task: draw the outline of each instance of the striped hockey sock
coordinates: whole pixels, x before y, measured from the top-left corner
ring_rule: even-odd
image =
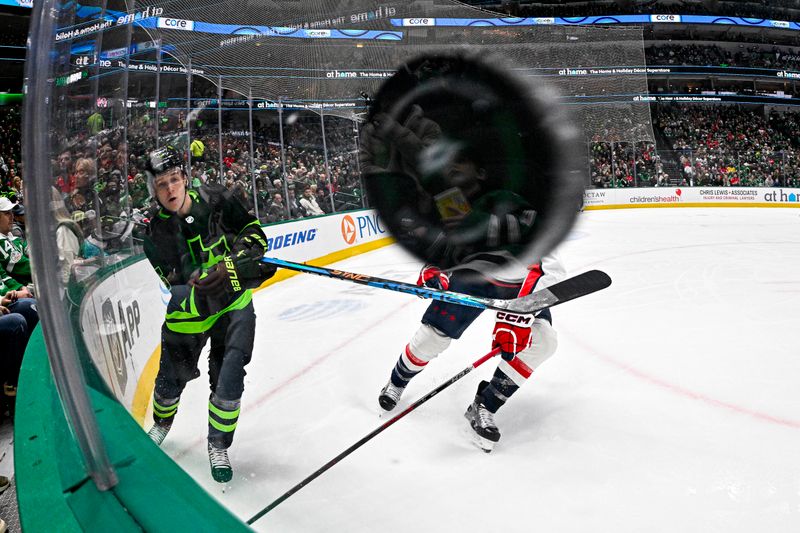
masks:
[[[223,400],[212,394],[209,400],[208,409],[209,440],[215,447],[225,449],[229,447],[233,440],[233,435],[238,423],[238,419],[240,412],[240,400]]]
[[[153,417],[156,425],[164,427],[171,427],[179,406],[179,398],[166,399],[154,395],[153,400]]]
[[[391,381],[396,387],[405,388],[413,377],[424,369],[428,362],[420,359],[413,355],[408,344],[404,350],[399,358],[391,374]]]

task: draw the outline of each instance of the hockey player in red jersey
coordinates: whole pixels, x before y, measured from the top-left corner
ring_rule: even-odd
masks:
[[[501,436],[493,416],[528,379],[536,369],[556,351],[557,335],[552,326],[552,318],[549,308],[533,315],[523,315],[502,311],[496,312],[496,320],[492,336],[492,347],[501,349],[501,359],[490,381],[481,381],[473,401],[465,413],[478,446],[489,453]],[[417,285],[481,296],[506,299],[526,295],[554,284],[561,280],[564,274],[564,269],[556,254],[551,254],[527,270],[527,275],[523,269],[507,269],[489,274],[488,264],[480,259],[445,272],[432,265],[423,266]],[[393,410],[410,380],[425,368],[427,364],[445,350],[453,339],[458,339],[483,310],[476,308],[435,301],[428,308],[422,318],[422,324],[403,350],[392,371],[390,379],[379,394],[379,404],[386,411]]]
[[[482,160],[474,146],[458,151],[442,171],[440,187],[447,192],[434,196],[441,222],[426,227],[429,257],[439,257],[447,263],[457,265],[446,271],[432,265],[423,266],[417,285],[485,297],[507,299],[523,296],[561,281],[565,270],[553,253],[538,263],[526,266],[517,259],[528,234],[534,229],[536,213],[524,199],[510,191],[494,188],[487,171],[493,167]],[[465,413],[479,445],[488,453],[501,436],[494,420],[494,414],[525,382],[539,365],[554,353],[557,343],[550,310],[545,310],[533,316],[498,311],[492,338],[493,346],[501,349],[502,358],[491,381],[480,383],[474,400]],[[392,410],[411,379],[448,347],[452,339],[458,339],[483,310],[444,302],[432,302],[422,317],[422,324],[400,355],[388,382],[379,395],[379,403],[384,410]],[[473,236],[473,245],[460,247],[447,244],[446,232]]]

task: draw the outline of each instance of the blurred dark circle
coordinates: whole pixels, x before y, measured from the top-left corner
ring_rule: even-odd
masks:
[[[492,254],[500,267],[512,256],[525,264],[536,262],[562,240],[575,220],[586,177],[578,127],[574,126],[555,92],[542,82],[521,78],[498,57],[482,58],[466,52],[422,56],[400,67],[383,85],[372,102],[361,138],[362,169],[369,197],[399,244],[421,259],[448,268],[481,254]],[[529,219],[534,212],[532,223],[515,233],[503,225],[509,216],[518,218],[511,226]],[[500,235],[492,234],[499,219]]]

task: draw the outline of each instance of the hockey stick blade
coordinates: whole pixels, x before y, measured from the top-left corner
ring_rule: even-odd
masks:
[[[604,272],[597,270],[591,270],[567,279],[551,286],[534,292],[526,296],[511,300],[497,300],[497,302],[509,302],[503,309],[522,314],[528,314],[566,302],[601,290],[611,285],[611,278]]]
[[[504,310],[519,313],[532,313],[608,287],[612,281],[605,273],[595,270],[584,273],[521,298],[511,299],[496,299],[469,295],[456,292],[439,290],[418,286],[414,284],[334,269],[267,257],[263,257],[262,261],[282,268],[303,272],[418,296],[424,298],[483,309]]]

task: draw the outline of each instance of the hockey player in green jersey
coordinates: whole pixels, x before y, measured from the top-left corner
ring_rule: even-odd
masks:
[[[171,145],[151,152],[148,163],[148,189],[161,207],[152,218],[144,245],[147,258],[172,294],[162,329],[160,367],[156,379],[153,400],[154,425],[148,434],[159,446],[168,433],[178,409],[180,397],[187,382],[200,376],[197,364],[201,350],[210,338],[209,368],[210,394],[208,408],[208,450],[213,478],[220,483],[232,479],[232,469],[227,453],[236,429],[244,386],[245,366],[250,362],[254,341],[255,319],[251,290],[273,275],[276,269],[260,261],[267,247],[265,237],[257,220],[222,186],[206,185],[196,191],[189,189],[182,155]]]

